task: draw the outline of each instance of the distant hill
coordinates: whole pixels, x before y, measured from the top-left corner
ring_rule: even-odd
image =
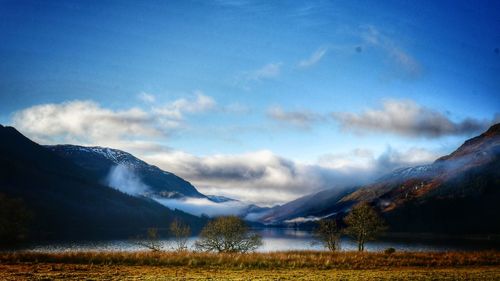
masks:
[[[274,224],[278,224],[290,222],[295,223],[301,223],[319,219],[318,218],[332,216],[342,210],[343,204],[336,204],[340,199],[354,190],[354,188],[339,188],[337,189],[329,189],[313,194],[308,195],[279,206],[274,207],[267,211],[260,219],[261,223]]]
[[[301,198],[289,203],[271,210],[270,215],[264,218],[264,222],[282,221],[300,217],[333,215],[340,216],[344,215],[352,205],[361,202],[369,202],[379,210],[386,219],[390,227],[390,231],[397,232],[422,232],[456,234],[500,233],[500,225],[497,221],[500,214],[500,148],[500,124],[496,124],[484,133],[467,141],[455,151],[449,155],[441,157],[432,164],[400,169],[382,177],[370,184],[358,188],[354,191],[342,195],[342,190],[338,191],[331,190]],[[281,210],[292,210],[285,213]]]
[[[137,176],[140,181],[148,187],[147,195],[151,196],[167,198],[174,198],[189,197],[204,198],[205,196],[196,190],[196,188],[188,182],[172,173],[164,171],[155,166],[150,165],[128,153],[120,150],[101,147],[88,147],[72,145],[57,145],[53,146],[44,146],[62,157],[92,172],[97,178],[101,182],[108,184],[108,178],[113,168],[121,164],[126,167]]]
[[[107,237],[111,238],[124,237],[144,233],[147,227],[166,227],[173,219],[178,218],[191,225],[194,231],[204,225],[205,220],[179,211],[173,211],[148,198],[130,196],[109,187],[96,179],[96,170],[87,170],[84,166],[77,165],[47,148],[39,145],[24,136],[12,127],[5,127],[0,125],[0,192],[11,198],[21,198],[35,216],[30,226],[32,237],[43,239],[48,238],[68,239],[97,238]],[[196,192],[186,187],[186,191]]]

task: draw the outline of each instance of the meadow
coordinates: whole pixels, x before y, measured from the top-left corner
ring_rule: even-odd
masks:
[[[364,253],[352,252],[296,251],[284,252],[236,254],[219,254],[192,252],[179,253],[167,252],[107,252],[76,252],[54,253],[18,252],[0,253],[0,279],[5,280],[141,280],[313,280],[359,280],[363,279],[392,280],[500,280],[500,252],[493,251],[475,252],[443,252],[439,253],[417,252],[399,252],[388,254],[381,252],[370,252]]]

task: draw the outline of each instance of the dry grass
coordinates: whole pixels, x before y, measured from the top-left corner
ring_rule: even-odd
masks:
[[[10,265],[0,264],[0,280],[10,281],[31,280],[364,280],[489,280],[500,280],[500,267],[456,268],[440,268],[436,269],[416,268],[397,268],[360,270],[340,269],[317,270],[313,268],[291,269],[229,269],[178,267],[155,266],[102,265],[46,264],[22,264]]]
[[[305,269],[310,268],[327,270],[328,269],[343,269],[347,270],[401,268],[437,268],[486,267],[500,267],[500,252],[495,251],[477,252],[451,252],[435,253],[405,252],[389,254],[379,253],[341,252],[336,253],[316,251],[292,251],[286,252],[235,254],[217,254],[193,252],[180,253],[164,252],[78,252],[56,253],[19,252],[9,253],[0,253],[0,264],[7,264],[39,263],[56,264],[93,265],[159,266],[198,268],[237,269]]]

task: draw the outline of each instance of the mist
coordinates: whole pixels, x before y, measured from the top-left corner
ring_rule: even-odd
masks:
[[[248,210],[249,205],[240,201],[232,201],[217,203],[210,200],[206,198],[193,198],[177,199],[173,199],[153,198],[158,202],[163,205],[171,209],[177,209],[197,216],[206,215],[210,217],[222,216],[229,215],[239,215],[237,216],[245,215],[247,208]]]
[[[149,187],[143,183],[138,176],[134,172],[133,168],[120,164],[111,168],[106,180],[107,185],[120,191],[135,196],[140,195],[146,193],[149,189]]]

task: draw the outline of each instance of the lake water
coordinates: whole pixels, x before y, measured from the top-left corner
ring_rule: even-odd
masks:
[[[318,244],[312,232],[302,230],[267,228],[256,231],[263,236],[263,245],[257,249],[257,252],[265,252],[295,250],[324,250],[321,244]],[[64,242],[40,244],[26,247],[24,250],[44,252],[86,251],[126,251],[131,252],[148,250],[132,240],[107,240],[105,241],[94,241],[70,243],[71,242]],[[450,243],[441,241],[440,243],[432,242],[373,241],[366,244],[365,249],[368,251],[382,251],[390,247],[394,248],[398,251],[448,251],[457,250],[461,251],[494,249],[495,247],[484,242]],[[353,251],[357,250],[357,246],[354,241],[347,239],[341,239],[341,250],[346,251]],[[163,249],[168,251],[172,244],[170,240],[165,239],[160,241]],[[197,237],[191,237],[188,242],[191,250]]]

